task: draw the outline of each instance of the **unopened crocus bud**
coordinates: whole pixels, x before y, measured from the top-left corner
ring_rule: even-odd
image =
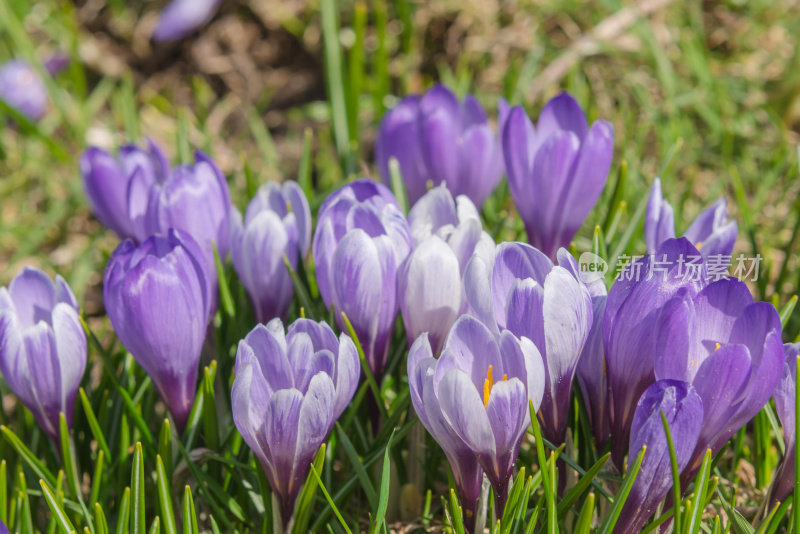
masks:
[[[391,192],[383,184],[367,179],[359,179],[331,194],[320,209],[313,244],[313,256],[320,293],[327,308],[334,306],[340,328],[347,328],[340,314],[346,314],[354,329],[364,350],[366,358],[374,374],[380,376],[386,363],[390,341],[399,309],[397,297],[398,271],[411,249],[411,239],[408,224]]]
[[[421,96],[414,95],[405,98],[394,108],[388,111],[382,119],[376,139],[375,156],[379,171],[385,183],[390,183],[389,160],[397,158],[409,200],[412,205],[431,187],[445,183],[453,195],[466,195],[479,209],[502,177],[503,165],[499,142],[489,123],[484,109],[472,95],[467,95],[462,103],[446,86],[437,84]]]
[[[613,127],[608,121],[598,120],[589,127],[584,113],[579,104],[567,93],[562,93],[548,102],[543,109],[535,126],[521,107],[517,106],[509,111],[502,133],[503,152],[510,191],[525,226],[529,243],[553,259],[559,247],[567,247],[594,206],[604,187],[611,165],[613,150]]]
[[[508,496],[508,485],[525,431],[530,423],[529,400],[538,411],[545,386],[544,367],[540,353],[528,338],[518,338],[507,329],[497,337],[480,321],[469,315],[464,315],[457,320],[447,338],[440,358],[435,360],[427,335],[420,336],[410,348],[407,368],[412,401],[420,420],[446,453],[451,466],[464,510],[473,512],[480,490],[480,466],[493,486],[497,516],[501,516]]]
[[[207,273],[207,266],[200,248],[189,235],[177,230],[170,230],[166,235],[156,234],[137,246],[131,241],[125,241],[119,245],[110,258],[104,275],[104,300],[107,313],[121,342],[151,378],[162,399],[171,413],[179,430],[183,430],[195,397],[198,366],[210,316],[212,286]]]
[[[174,0],[163,9],[152,37],[153,41],[174,41],[186,37],[211,20],[218,8],[221,0]]]
[[[0,69],[0,100],[21,114],[34,121],[41,119],[46,113],[48,109],[48,99],[47,90],[43,81],[31,65],[25,61],[16,59],[6,62]]]
[[[195,151],[195,163],[178,165],[171,171],[157,176],[153,182],[148,173],[140,170],[135,171],[131,177],[128,192],[128,211],[135,237],[140,243],[155,233],[165,233],[170,229],[177,229],[189,234],[203,250],[211,279],[216,281],[216,270],[212,243],[216,243],[220,258],[224,259],[227,253],[230,229],[229,217],[231,204],[229,190],[224,176],[212,159],[200,151]]]
[[[360,373],[359,357],[354,343],[347,335],[341,334],[338,339],[328,324],[300,318],[290,325],[286,335],[281,319],[275,318],[266,325],[258,324],[239,344],[236,359],[236,374],[231,393],[233,418],[238,430],[261,464],[278,501],[284,526],[290,522],[297,496],[308,474],[311,462],[356,391]]]
[[[128,197],[130,182],[136,172],[138,181],[148,184],[163,180],[170,171],[168,161],[161,149],[155,142],[149,139],[147,149],[143,150],[135,145],[126,145],[120,148],[116,158],[104,150],[97,147],[88,147],[80,157],[80,168],[87,197],[93,212],[100,221],[124,239],[136,237],[129,210],[140,217],[147,211],[147,195],[137,195],[131,204]]]
[[[234,266],[253,303],[258,321],[264,323],[275,317],[285,318],[293,293],[293,285],[283,258],[285,254],[293,269],[297,268],[298,259],[306,255],[310,243],[311,227],[310,209],[305,195],[296,182],[288,181],[281,185],[271,182],[263,185],[249,204],[243,221],[238,211],[233,210],[231,220],[231,254]]]
[[[44,272],[26,266],[12,281],[9,286],[0,288],[0,371],[11,389],[31,411],[40,427],[55,441],[59,436],[59,414],[63,412],[71,427],[75,398],[87,362],[87,339],[80,321],[77,302],[66,282],[58,275],[53,283]]]
[[[454,321],[468,309],[463,287],[462,278],[469,260],[476,253],[490,263],[493,256],[495,244],[489,235],[483,231],[480,217],[472,201],[463,195],[453,198],[446,186],[442,184],[426,193],[414,206],[409,213],[409,223],[415,247],[403,265],[400,272],[398,296],[409,343],[413,343],[422,333],[427,332],[434,351],[437,355]]]
[[[614,529],[615,534],[637,534],[673,485],[670,453],[662,418],[662,412],[668,423],[673,443],[678,470],[683,470],[689,462],[700,432],[703,419],[703,403],[694,388],[686,382],[674,380],[659,380],[646,389],[636,406],[630,442],[630,465],[637,454],[646,446],[645,454],[633,485]]]
[[[722,196],[713,205],[701,212],[689,226],[683,236],[688,239],[700,252],[706,260],[713,256],[726,257],[725,264],[729,261],[737,236],[738,228],[735,220],[730,220],[728,216],[726,199]],[[653,254],[666,239],[675,238],[674,216],[672,207],[662,194],[660,179],[656,178],[651,188],[645,219],[645,236],[648,253]]]

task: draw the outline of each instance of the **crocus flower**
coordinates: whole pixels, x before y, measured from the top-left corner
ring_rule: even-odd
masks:
[[[553,259],[559,247],[567,247],[596,202],[605,185],[611,164],[613,148],[613,126],[606,121],[598,120],[589,129],[584,112],[576,101],[567,93],[563,93],[548,102],[543,109],[535,127],[522,108],[517,106],[510,109],[501,137],[510,191],[525,226],[529,242]]]
[[[784,456],[776,472],[771,493],[771,502],[783,501],[792,493],[794,484],[795,442],[796,423],[795,406],[797,358],[800,357],[800,343],[784,344],[785,360],[781,379],[773,394],[777,414],[782,424],[785,447]]]
[[[255,307],[257,321],[264,323],[275,317],[285,318],[293,293],[293,286],[283,258],[287,257],[293,269],[297,268],[298,259],[306,254],[309,248],[311,232],[311,214],[305,194],[295,181],[286,181],[282,185],[272,182],[262,185],[246,210],[244,222],[237,210],[232,210],[231,225],[231,254],[234,266]]]
[[[135,170],[130,178],[128,193],[128,214],[136,240],[140,242],[157,233],[165,233],[172,228],[187,232],[203,250],[211,279],[216,281],[216,271],[212,243],[216,243],[220,258],[224,259],[227,253],[230,230],[229,216],[231,204],[227,183],[224,176],[213,160],[200,151],[195,151],[195,164],[178,165],[170,172],[151,174],[142,169]]]
[[[646,388],[654,382],[655,328],[662,306],[682,288],[686,288],[688,295],[696,295],[708,282],[708,274],[699,252],[684,238],[666,240],[654,255],[635,260],[618,276],[608,294],[603,321],[603,336],[609,391],[612,457],[618,468],[622,468],[622,462],[630,433],[633,414],[637,401]],[[586,399],[590,404],[594,399]]]
[[[690,225],[683,236],[690,240],[706,259],[712,256],[731,256],[737,235],[737,224],[735,220],[729,220],[727,212],[727,204],[725,198],[721,197],[711,206],[702,212]],[[675,237],[673,209],[667,200],[663,198],[661,188],[660,179],[656,178],[653,183],[647,207],[645,219],[645,236],[648,252],[652,254],[657,250],[658,246],[666,240]]]
[[[42,271],[26,266],[6,287],[0,288],[0,371],[11,389],[32,412],[38,424],[52,439],[57,440],[59,433],[59,414],[63,412],[71,428],[75,398],[87,362],[87,339],[80,321],[76,298],[65,281],[58,275],[53,283]]]
[[[10,532],[7,526],[1,520],[0,522],[0,534],[10,534]]]
[[[175,41],[187,36],[211,20],[219,6],[221,0],[174,0],[163,9],[152,37],[153,41]]]
[[[433,356],[432,348],[426,334],[417,339],[409,352],[408,373],[412,401],[422,423],[445,452],[452,468],[463,507],[469,519],[480,491],[480,465],[493,486],[498,517],[502,514],[508,492],[508,485],[525,431],[530,423],[528,404],[531,400],[537,411],[541,403],[545,385],[544,368],[541,356],[533,343],[527,338],[519,338],[506,329],[498,337],[477,319],[469,315],[463,315],[455,323],[445,342],[441,357],[437,361]]]
[[[178,230],[169,230],[166,235],[153,235],[137,247],[130,239],[122,242],[112,254],[105,271],[103,292],[106,311],[121,342],[151,378],[164,403],[172,414],[179,431],[183,430],[195,397],[198,367],[211,309],[211,284],[203,254],[198,244],[187,234]]]
[[[141,178],[148,183],[154,183],[163,179],[169,172],[169,162],[160,147],[150,139],[146,151],[134,145],[126,145],[120,148],[116,158],[104,150],[97,147],[89,147],[80,157],[80,168],[87,197],[93,212],[100,221],[119,235],[123,239],[136,237],[129,214],[129,202],[128,195],[131,179],[137,170],[145,176]],[[146,210],[147,198],[140,195],[136,198],[131,210],[135,213],[142,213]]]
[[[669,448],[661,416],[663,412],[669,425],[679,472],[687,465],[697,442],[703,420],[703,403],[694,388],[686,382],[674,380],[659,380],[647,388],[638,402],[633,418],[633,428],[630,440],[630,456],[636,455],[645,446],[646,450],[636,478],[614,529],[615,534],[638,533],[655,510],[662,499],[673,486]]]
[[[232,411],[235,424],[244,439],[259,460],[280,503],[281,518],[286,526],[292,516],[296,497],[309,472],[309,467],[315,455],[356,391],[360,372],[358,353],[352,340],[343,334],[337,339],[331,328],[323,322],[317,323],[307,319],[299,319],[290,325],[286,336],[281,319],[275,318],[266,325],[259,324],[239,343],[235,365],[236,374],[232,389]]]
[[[498,141],[488,122],[484,109],[472,95],[467,95],[462,103],[446,86],[436,84],[421,96],[416,95],[407,97],[383,116],[376,139],[375,156],[377,165],[383,181],[390,184],[389,163],[391,157],[397,158],[410,203],[415,203],[429,188],[444,182],[453,194],[467,196],[480,208],[503,175],[503,163]]]
[[[599,450],[603,449],[609,437],[610,431],[608,392],[608,380],[602,332],[603,316],[605,312],[607,297],[607,292],[604,281],[600,278],[585,284],[591,296],[593,321],[581,353],[578,359],[576,374],[583,398],[595,442]]]
[[[30,64],[23,60],[14,59],[7,62],[0,68],[0,99],[21,114],[34,121],[39,120],[45,115],[48,109],[48,99],[47,90],[43,81]]]
[[[410,345],[422,332],[427,332],[435,354],[439,354],[444,339],[458,316],[467,311],[467,304],[463,289],[462,278],[469,260],[474,253],[480,255],[489,263],[493,257],[495,245],[493,240],[482,228],[480,217],[474,205],[468,197],[461,195],[454,199],[444,183],[426,193],[412,208],[408,216],[414,247],[400,271],[398,297]]]
[[[563,442],[568,418],[572,385],[578,360],[592,324],[592,306],[590,294],[585,285],[577,278],[578,268],[573,258],[563,249],[558,252],[559,265],[555,266],[546,255],[527,244],[514,242],[498,245],[490,278],[485,274],[489,270],[478,255],[472,259],[465,279],[466,293],[471,307],[495,334],[507,329],[517,336],[528,338],[535,344],[543,359],[546,372],[546,383],[539,417],[544,437],[555,443]]]
[[[345,329],[345,324],[340,314],[345,312],[364,349],[366,358],[374,375],[380,376],[385,365],[390,341],[399,308],[397,297],[398,270],[409,253],[411,246],[411,238],[408,224],[391,192],[382,184],[366,178],[352,182],[330,195],[320,209],[312,250],[320,293],[327,308],[334,306],[340,328]]]
[[[663,307],[655,324],[654,337],[655,379],[674,379],[691,382],[703,402],[704,414],[702,429],[684,479],[689,480],[699,468],[707,448],[715,454],[732,435],[757,414],[768,401],[780,380],[785,359],[781,336],[781,322],[774,306],[764,302],[755,302],[745,283],[732,278],[726,278],[709,284],[697,294],[685,288],[678,291]]]

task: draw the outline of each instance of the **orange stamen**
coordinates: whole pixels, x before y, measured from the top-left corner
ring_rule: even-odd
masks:
[[[493,366],[489,364],[487,372],[487,377],[484,382],[483,393],[484,406],[487,406],[491,390],[494,384],[493,375]]]
[[[716,342],[715,347],[715,352],[719,350],[721,348],[721,344],[718,342]]]

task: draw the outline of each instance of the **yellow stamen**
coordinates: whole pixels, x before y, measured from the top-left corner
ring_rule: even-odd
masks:
[[[489,364],[487,372],[487,377],[484,382],[483,393],[484,406],[487,406],[491,390],[494,384],[493,375],[493,366]]]
[[[484,406],[487,407],[491,391],[494,384],[493,373],[493,366],[489,364],[487,372],[487,377],[484,382],[483,391],[483,396]],[[502,378],[503,382],[507,380],[507,374],[504,374]]]
[[[696,243],[696,249],[699,251],[703,245],[703,242],[701,241]]]
[[[718,341],[715,345],[715,352],[719,350],[721,347],[721,345]]]

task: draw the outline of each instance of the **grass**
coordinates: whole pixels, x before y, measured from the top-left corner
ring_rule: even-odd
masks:
[[[111,2],[104,11],[60,1],[0,0],[0,59],[22,56],[37,65],[50,52],[63,49],[73,56],[72,66],[47,84],[52,108],[40,124],[14,124],[0,116],[0,284],[5,286],[23,265],[32,264],[64,276],[77,294],[89,328],[96,336],[71,438],[56,447],[36,427],[29,413],[3,388],[3,437],[0,441],[0,517],[24,532],[87,527],[92,532],[150,532],[157,516],[160,530],[174,532],[180,523],[193,532],[270,532],[270,501],[264,479],[233,426],[228,405],[233,350],[247,327],[248,302],[233,276],[223,313],[219,317],[216,363],[209,361],[187,434],[181,437],[168,427],[159,435],[166,414],[149,380],[115,341],[102,308],[102,269],[117,240],[91,217],[81,186],[77,157],[89,143],[110,148],[151,135],[167,147],[175,163],[193,146],[209,151],[226,173],[236,203],[241,209],[256,184],[300,176],[314,211],[332,188],[353,175],[375,175],[371,149],[380,113],[406,93],[424,90],[432,81],[442,80],[460,93],[474,92],[493,114],[499,95],[535,114],[556,91],[570,90],[593,118],[609,119],[615,126],[615,157],[608,188],[576,240],[577,251],[600,250],[592,229],[603,226],[602,248],[631,252],[644,250],[637,216],[655,175],[675,208],[679,233],[703,207],[724,194],[741,230],[735,253],[762,254],[761,277],[751,286],[757,298],[783,306],[799,291],[800,190],[796,150],[800,96],[800,11],[788,0],[662,2],[654,12],[609,29],[608,23],[627,3],[611,0],[537,2],[524,5],[442,1],[427,5],[402,0],[290,2],[265,15],[252,3],[229,2],[203,32],[181,44],[155,49],[144,43],[136,30],[152,23],[152,3]],[[443,528],[454,507],[433,497],[427,517],[401,517],[402,451],[415,419],[409,405],[400,348],[389,360],[393,373],[369,387],[383,399],[385,426],[369,430],[358,404],[345,415],[312,473],[320,487],[303,500],[311,529],[344,533],[404,518],[406,527]],[[722,491],[683,507],[683,523],[694,526],[704,510],[738,533],[759,526],[763,515],[756,514],[779,456],[779,433],[768,412],[710,465]],[[600,490],[625,484],[600,470],[575,498],[575,514],[557,514],[545,453],[527,444],[520,457],[529,477],[518,477],[518,517],[502,518],[502,529],[536,515],[541,528],[583,532],[589,523],[608,526],[615,507]],[[486,204],[485,227],[503,239],[525,239],[504,183]],[[424,487],[446,496],[447,467],[430,437]],[[796,340],[800,331],[800,315],[789,316],[783,340]],[[560,452],[588,471],[602,453],[586,459],[569,450]],[[310,79],[294,100],[285,96],[282,86]],[[206,50],[220,51],[217,72],[198,56]],[[785,510],[773,513],[769,526],[789,523]],[[555,74],[551,66],[566,58],[565,68]],[[617,190],[612,183],[622,173],[626,179]],[[406,337],[399,327],[394,348]],[[263,41],[265,59],[253,48]],[[715,529],[710,518],[701,529]]]

